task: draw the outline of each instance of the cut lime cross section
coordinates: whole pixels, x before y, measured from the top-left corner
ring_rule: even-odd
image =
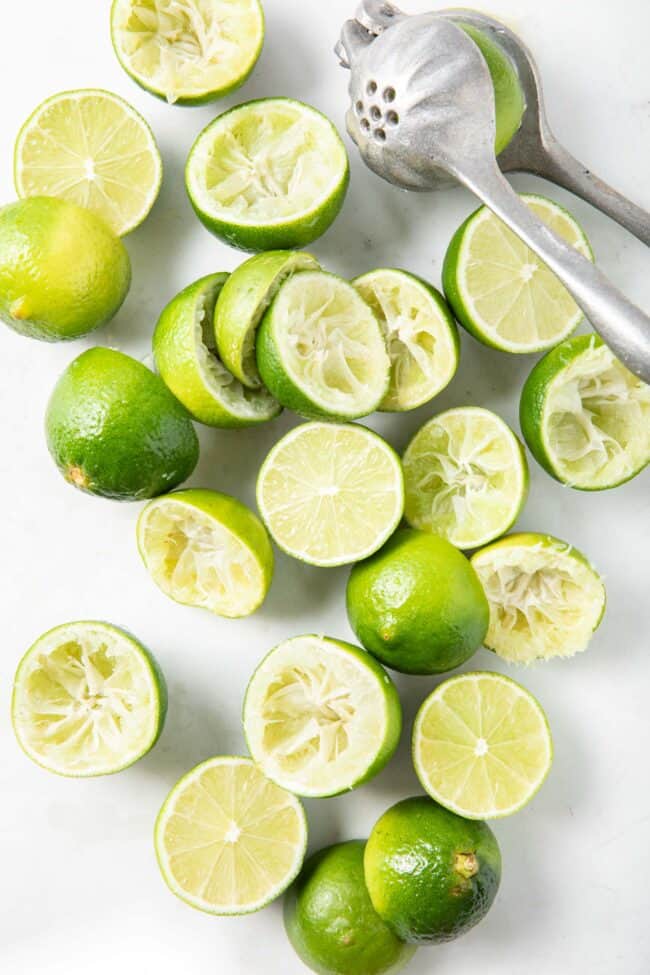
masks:
[[[298,799],[270,781],[250,759],[235,757],[215,757],[195,767],[174,786],[164,803],[155,825],[155,848],[163,878],[173,893],[193,907],[216,915],[240,915],[258,910],[280,895],[296,876],[304,859],[307,837],[306,817]]]
[[[296,558],[315,565],[332,566],[354,562],[375,552],[395,530],[402,516],[404,503],[403,476],[399,458],[383,439],[362,426],[350,424],[305,423],[292,430],[274,446],[262,465],[257,484],[258,506],[269,531],[279,546]]]
[[[105,622],[80,621],[60,625],[42,635],[24,655],[16,672],[12,704],[12,722],[20,745],[30,758],[45,769],[64,776],[83,777],[114,773],[134,763],[151,749],[162,731],[167,707],[167,693],[163,675],[150,653],[130,634]]]
[[[408,445],[403,458],[406,498],[405,511],[406,519],[412,527],[437,533],[462,550],[475,548],[505,533],[518,517],[526,500],[528,484],[528,469],[523,447],[505,422],[489,410],[476,407],[461,407],[439,414],[422,427]]]
[[[39,106],[24,124],[17,138],[14,155],[14,170],[16,189],[19,197],[44,196],[63,198],[93,211],[119,236],[125,235],[141,224],[150,211],[158,195],[162,179],[162,163],[153,133],[141,115],[123,99],[109,92],[92,89],[82,89],[53,95]]]
[[[539,789],[550,769],[552,761],[552,740],[546,716],[536,699],[518,683],[497,673],[477,672],[452,677],[441,684],[426,698],[417,715],[413,733],[413,758],[416,772],[424,789],[439,803],[454,812],[469,819],[483,819],[507,816],[522,808]]]

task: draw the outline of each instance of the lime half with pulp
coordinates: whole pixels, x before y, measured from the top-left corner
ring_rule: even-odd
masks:
[[[42,635],[29,649],[20,662],[15,676],[12,703],[12,723],[19,743],[29,758],[47,770],[64,776],[85,777],[119,772],[141,758],[153,747],[163,728],[167,707],[167,692],[164,677],[153,657],[137,639],[118,627],[100,621],[80,621],[60,625]]]
[[[416,772],[423,787],[431,797],[451,811],[469,819],[487,819],[510,815],[527,804],[543,783],[551,767],[553,751],[548,721],[540,705],[528,691],[513,680],[496,673],[476,672],[452,677],[440,684],[425,700],[418,712],[413,729],[413,759]]]
[[[335,795],[358,786],[380,772],[397,748],[401,730],[401,708],[396,688],[382,667],[366,652],[343,641],[315,635],[303,635],[286,640],[271,651],[257,668],[248,686],[243,709],[244,730],[251,755],[268,777],[295,794],[314,797]]]

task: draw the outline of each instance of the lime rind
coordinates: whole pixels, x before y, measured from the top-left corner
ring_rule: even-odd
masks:
[[[213,331],[214,308],[220,293],[228,278],[226,272],[205,276],[181,291],[165,308],[156,327],[153,340],[154,355],[158,371],[165,383],[196,420],[211,426],[225,428],[243,428],[270,421],[281,412],[281,407],[264,388],[251,390],[242,385],[224,366],[216,352]]]
[[[330,638],[310,634],[290,639],[275,647],[258,666],[247,688],[243,711],[244,730],[250,753],[259,766],[270,779],[293,793],[308,797],[332,796],[354,788],[378,774],[393,755],[401,734],[401,706],[395,686],[384,670],[370,655],[348,643]]]
[[[42,634],[23,656],[16,671],[12,699],[12,722],[18,742],[27,756],[42,768],[61,776],[82,778],[116,773],[132,765],[151,750],[162,733],[167,709],[167,688],[163,673],[152,654],[129,633],[108,623],[84,620],[60,625]]]
[[[468,819],[482,820],[506,817],[518,811],[530,802],[546,780],[553,761],[553,743],[547,716],[538,701],[517,682],[500,674],[479,671],[466,673],[447,679],[426,698],[417,713],[413,728],[412,751],[415,771],[425,791],[436,801],[451,811]]]
[[[467,550],[484,545],[508,531],[520,515],[527,497],[529,480],[528,467],[523,446],[507,424],[492,411],[477,407],[459,407],[444,412],[434,417],[417,432],[407,447],[403,459],[405,479],[405,518],[413,528],[439,534],[460,549]]]
[[[457,327],[443,297],[434,287],[411,273],[398,269],[374,269],[351,282],[371,308],[380,325],[386,344],[391,364],[390,387],[379,405],[379,411],[398,412],[414,409],[431,400],[449,384],[458,367],[460,351]]]
[[[603,616],[606,600],[605,588],[599,575],[583,554],[567,543],[552,536],[533,533],[521,533],[508,536],[476,552],[471,560],[484,588],[490,609],[490,620],[485,645],[507,661],[526,664],[558,657],[569,657],[586,649]]]
[[[268,780],[250,759],[237,756],[218,756],[201,763],[183,776],[170,791],[157,817],[154,830],[154,846],[162,876],[172,893],[191,906],[210,914],[221,916],[242,915],[258,911],[282,894],[299,873],[307,849],[307,821],[303,807],[299,799]],[[202,861],[210,857],[206,850],[220,846],[231,866],[228,887],[229,898],[208,900],[204,895],[209,891],[192,892],[182,885],[175,875],[172,857],[167,849],[170,837],[175,843],[174,831],[182,840],[183,830],[194,846],[186,850],[179,849],[176,859],[196,855],[203,885],[207,888],[213,880],[209,866],[207,874]],[[267,835],[252,837],[251,851],[246,851],[242,860],[248,864],[240,874],[251,887],[251,857],[260,867],[253,874],[272,881],[268,868],[276,872],[287,854],[270,859],[262,870],[265,842],[283,851],[289,846],[293,853],[280,877],[269,884],[267,889],[248,901],[237,902],[233,896],[237,886],[236,850],[251,824],[258,828],[262,820]],[[184,796],[199,779],[199,788],[213,822],[192,821],[196,813],[196,804],[191,801],[186,811],[182,809],[177,817],[179,829],[166,832],[177,806],[182,804]],[[205,775],[220,767],[230,770],[224,786],[229,792],[226,805],[232,815],[225,814],[221,795],[212,783],[206,790]],[[238,770],[246,769],[249,781],[242,790],[242,810],[236,808],[238,799],[235,782]],[[256,806],[260,807],[259,816],[251,822],[244,820]],[[197,867],[196,859],[183,878],[186,884]],[[207,828],[206,843],[196,842],[197,837]]]
[[[572,488],[588,491],[613,488],[631,479],[643,470],[650,459],[650,387],[626,369],[596,334],[589,334],[568,340],[550,352],[533,368],[522,390],[520,406],[520,420],[523,434],[533,454],[542,467],[556,479]]]
[[[238,0],[224,4],[202,4],[194,0],[113,0],[111,11],[111,35],[114,51],[123,69],[141,88],[173,105],[186,106],[202,105],[225,96],[243,85],[252,72],[262,51],[265,27],[263,8],[259,0]]]
[[[22,126],[17,138],[14,151],[14,181],[18,197],[43,196],[58,197],[89,209],[104,220],[117,236],[123,236],[133,231],[147,218],[159,194],[163,172],[161,157],[152,129],[143,117],[123,98],[102,89],[80,89],[64,91],[48,98],[37,107]]]

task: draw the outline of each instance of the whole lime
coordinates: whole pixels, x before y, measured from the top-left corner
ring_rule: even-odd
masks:
[[[26,336],[47,341],[75,339],[96,329],[114,317],[126,297],[131,281],[130,259],[124,245],[102,220],[90,211],[68,201],[47,197],[32,197],[0,208],[0,319],[16,331]]]
[[[416,950],[414,946],[403,943],[380,918],[373,908],[364,880],[364,841],[356,840],[338,844],[322,849],[307,860],[300,874],[285,897],[284,908],[285,927],[290,941],[302,961],[320,975],[389,975],[402,969]]]
[[[494,834],[484,822],[465,819],[447,810],[429,798],[422,796],[403,800],[386,811],[376,823],[367,842],[364,859],[365,879],[373,906],[380,916],[401,939],[410,943],[423,944],[449,941],[466,932],[486,915],[497,893],[501,872],[500,851]]]
[[[118,500],[137,500],[149,498],[168,491],[189,477],[197,463],[199,452],[198,440],[189,416],[160,379],[141,363],[118,351],[97,347],[84,352],[69,365],[57,382],[48,404],[45,423],[48,448],[66,481],[85,492]]]
[[[387,666],[404,673],[421,674],[441,673],[459,666],[471,657],[485,637],[489,621],[489,606],[477,574],[463,554],[442,537],[426,532],[405,528],[397,531],[379,551],[353,567],[347,586],[347,608],[350,624],[364,647]]]

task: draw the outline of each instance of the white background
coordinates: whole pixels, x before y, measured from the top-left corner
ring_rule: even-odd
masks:
[[[295,95],[323,110],[342,128],[347,78],[331,53],[342,20],[353,12],[354,0],[267,0],[267,41],[259,66],[243,90],[220,105],[194,110],[166,106],[133,85],[114,59],[108,32],[108,0],[27,0],[2,3],[0,201],[12,200],[12,146],[19,125],[41,100],[60,89],[106,87],[129,99],[153,124],[166,165],[162,194],[148,222],[126,241],[135,267],[132,291],[117,319],[104,330],[72,345],[39,343],[0,328],[0,363],[2,561],[0,679],[0,970],[8,975],[132,975],[298,974],[306,971],[285,940],[279,902],[251,918],[218,919],[194,911],[169,894],[158,873],[152,846],[152,822],[168,790],[182,773],[207,756],[244,751],[239,715],[243,690],[260,655],[285,637],[312,630],[350,638],[343,605],[347,570],[312,570],[279,554],[275,582],[264,608],[249,620],[230,622],[170,602],[154,586],[139,561],[133,533],[139,507],[87,497],[62,482],[46,451],[42,426],[46,400],[57,375],[83,348],[109,344],[144,359],[159,311],[178,290],[202,274],[235,267],[243,256],[212,238],[194,218],[183,188],[183,164],[194,137],[216,113],[239,100],[266,95]],[[585,655],[512,673],[537,695],[548,713],[555,739],[555,765],[544,789],[525,811],[495,826],[505,862],[501,891],[488,918],[467,936],[448,946],[420,950],[408,973],[504,975],[643,975],[650,967],[649,645],[648,473],[618,490],[590,495],[563,489],[531,462],[531,494],[519,526],[553,533],[583,549],[605,575],[610,603],[604,622]],[[151,647],[164,668],[170,687],[170,709],[163,737],[149,757],[117,776],[79,782],[55,777],[32,765],[16,747],[8,715],[13,672],[22,653],[41,632],[62,621],[94,617],[125,625]],[[509,22],[533,48],[545,78],[550,114],[559,135],[587,164],[650,209],[650,6],[646,0],[485,0],[485,8]],[[453,232],[475,204],[461,189],[429,196],[403,194],[364,170],[351,145],[352,181],[344,213],[313,249],[325,266],[350,277],[377,266],[402,265],[439,284],[442,257]],[[398,678],[405,710],[405,732],[399,752],[381,776],[351,796],[307,802],[312,850],[343,838],[364,837],[385,807],[419,789],[409,759],[408,734],[414,710],[436,682],[427,678]],[[433,411],[470,402],[493,408],[516,427],[518,391],[533,361],[488,351],[463,334],[462,367],[438,401],[411,414],[370,419],[399,450]],[[190,483],[225,490],[253,505],[255,474],[267,450],[297,419],[288,415],[256,432],[230,433],[201,428],[202,459]],[[530,177],[516,177],[515,186],[545,191],[571,207],[591,237],[600,265],[631,296],[650,309],[650,265],[647,249],[589,207]],[[480,650],[470,667],[498,667],[493,655]],[[412,0],[411,11],[427,9],[429,0]]]

